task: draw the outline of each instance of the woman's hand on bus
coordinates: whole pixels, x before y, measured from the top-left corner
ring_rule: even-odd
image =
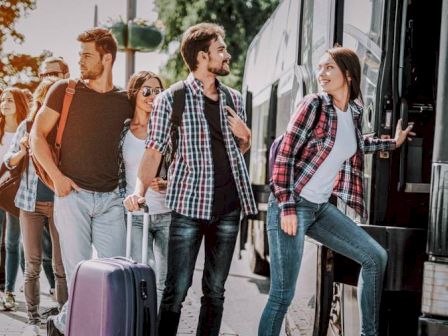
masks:
[[[408,127],[404,130],[402,128],[402,119],[399,119],[397,123],[395,135],[396,148],[400,147],[406,140],[407,139],[408,141],[412,141],[411,137],[416,135],[416,133],[412,132],[411,131],[413,127],[413,123],[409,123]]]
[[[297,231],[297,217],[296,213],[291,215],[281,216],[281,227],[283,231],[287,234],[291,236],[295,236]]]

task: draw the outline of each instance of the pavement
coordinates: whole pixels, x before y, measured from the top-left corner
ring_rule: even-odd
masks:
[[[18,303],[18,307],[17,311],[13,312],[0,311],[0,336],[18,336],[22,334],[26,326],[27,319],[24,293],[16,290],[16,302]],[[179,327],[177,335],[195,335],[200,306],[200,293],[197,293],[191,288],[183,308]],[[53,299],[49,294],[49,286],[47,281],[43,272],[41,274],[41,312],[49,308],[57,305]],[[238,334],[230,328],[228,324],[223,321],[221,328],[220,335],[225,336],[237,336]],[[23,276],[20,269],[15,287],[19,288],[23,281]],[[46,335],[46,329],[43,323],[41,329],[41,335]],[[1,297],[4,293],[0,293]]]

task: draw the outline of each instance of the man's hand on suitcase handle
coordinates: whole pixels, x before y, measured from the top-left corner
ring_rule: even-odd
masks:
[[[146,199],[138,194],[134,193],[126,197],[124,201],[123,200],[124,205],[128,211],[137,211],[145,205]]]

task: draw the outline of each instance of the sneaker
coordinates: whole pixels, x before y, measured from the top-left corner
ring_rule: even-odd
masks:
[[[50,316],[58,315],[59,314],[59,310],[58,307],[51,307],[49,308],[43,309],[40,315],[43,320],[45,320]]]
[[[4,296],[3,295],[2,303],[5,311],[12,311],[16,310],[17,306],[17,305],[15,301],[15,295],[11,292],[6,292]]]
[[[22,336],[39,336],[41,335],[39,326],[34,324],[29,324],[24,330],[24,331],[22,334]]]
[[[56,327],[54,323],[54,316],[49,316],[47,319],[46,325],[47,327],[47,336],[63,336],[64,334],[59,331]]]

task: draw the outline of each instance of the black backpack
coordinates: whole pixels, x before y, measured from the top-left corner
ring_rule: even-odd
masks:
[[[159,166],[156,176],[166,176],[168,169],[170,165],[174,160],[178,147],[179,136],[179,132],[178,128],[180,127],[183,113],[185,109],[185,100],[186,96],[185,91],[185,85],[183,81],[178,81],[170,87],[173,95],[173,106],[171,118],[171,127],[170,131],[171,147],[168,154],[164,156],[160,165]],[[232,97],[228,88],[223,85],[221,87],[224,92],[226,97],[226,104],[236,112],[235,106]]]

